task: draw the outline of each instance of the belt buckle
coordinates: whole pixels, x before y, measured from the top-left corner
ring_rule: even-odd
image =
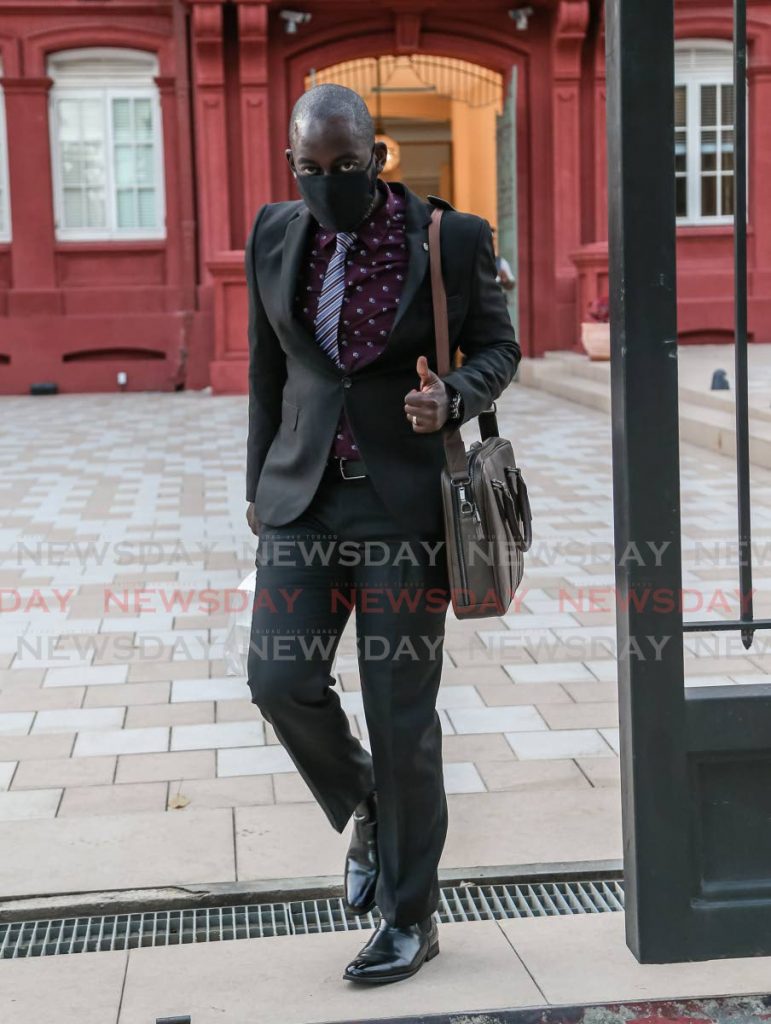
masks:
[[[341,475],[343,479],[348,480],[360,479],[366,477],[366,473],[359,474],[351,476],[346,475],[343,468],[343,463],[351,460],[344,457],[336,456]]]

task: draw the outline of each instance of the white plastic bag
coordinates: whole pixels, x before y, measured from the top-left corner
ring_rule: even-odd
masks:
[[[231,614],[228,621],[228,628],[224,643],[224,657],[227,676],[239,676],[243,678],[247,675],[247,662],[251,629],[252,611],[256,586],[256,567],[238,586],[237,590],[247,592],[249,600],[244,600],[242,609]]]

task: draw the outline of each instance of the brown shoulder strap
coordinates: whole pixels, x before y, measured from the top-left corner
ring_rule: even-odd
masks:
[[[448,319],[446,293],[442,271],[440,240],[440,227],[443,210],[434,207],[429,228],[429,254],[434,322],[437,372],[441,378],[450,372],[450,355]],[[455,428],[444,432],[444,442],[446,462],[453,480],[467,478],[467,463],[463,441],[459,430]]]
[[[437,373],[442,377],[450,372],[449,332],[446,293],[442,270],[440,242],[440,228],[443,211],[439,208],[433,208],[429,229],[429,252],[435,336],[436,340]]]

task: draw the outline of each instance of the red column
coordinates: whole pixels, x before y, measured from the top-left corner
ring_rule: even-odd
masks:
[[[202,283],[211,283],[211,278],[207,263],[212,257],[230,248],[225,89],[223,59],[222,4],[203,0],[189,0],[192,5],[192,50],[195,99],[194,103],[196,130],[196,157],[199,215],[199,269]]]
[[[589,0],[561,0],[557,9],[552,51],[553,59],[553,96],[552,100],[556,295],[557,299],[557,339],[562,347],[573,345],[578,341],[574,336],[576,289],[576,269],[569,256],[581,244],[581,172],[580,101],[581,51],[589,20]]]
[[[768,113],[771,108],[771,58],[752,63],[748,70],[749,88],[749,119],[748,144],[750,165],[749,170],[750,175],[748,197],[750,208],[750,222],[755,232],[754,246],[757,266],[767,274],[771,273],[771,191],[767,185],[771,178],[771,139],[768,132]]]
[[[55,240],[48,111],[48,91],[53,81],[48,77],[20,78],[5,77],[2,82],[5,99],[8,138],[13,140],[8,153],[13,236],[11,250],[13,287],[9,295],[9,315],[60,312],[60,295],[56,288]]]
[[[184,255],[181,236],[182,205],[181,170],[178,160],[179,146],[175,81],[173,77],[159,76],[154,79],[159,90],[162,123],[165,178],[164,186],[166,213],[166,282],[176,288],[181,289],[185,280],[184,267]],[[176,295],[174,301],[176,307],[180,296]]]
[[[750,242],[751,293],[749,315],[751,331],[758,340],[771,341],[771,191],[767,185],[771,178],[771,139],[768,132],[768,112],[771,107],[771,58],[764,53],[754,56],[748,69],[749,87],[749,122],[748,137],[749,181],[748,185],[749,225],[753,235]]]
[[[268,43],[268,3],[239,0],[238,13],[240,52],[240,87],[244,196],[244,240],[260,206],[272,199],[270,169],[271,151],[269,129]]]
[[[594,176],[595,200],[595,239],[599,241],[608,239],[608,188],[606,118],[607,92],[605,56],[605,33],[601,30],[598,37],[594,71],[594,139],[595,153]]]

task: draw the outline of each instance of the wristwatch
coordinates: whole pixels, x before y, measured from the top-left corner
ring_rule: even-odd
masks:
[[[444,384],[450,393],[450,403],[448,421],[460,423],[463,417],[463,398],[459,391],[449,385]]]

